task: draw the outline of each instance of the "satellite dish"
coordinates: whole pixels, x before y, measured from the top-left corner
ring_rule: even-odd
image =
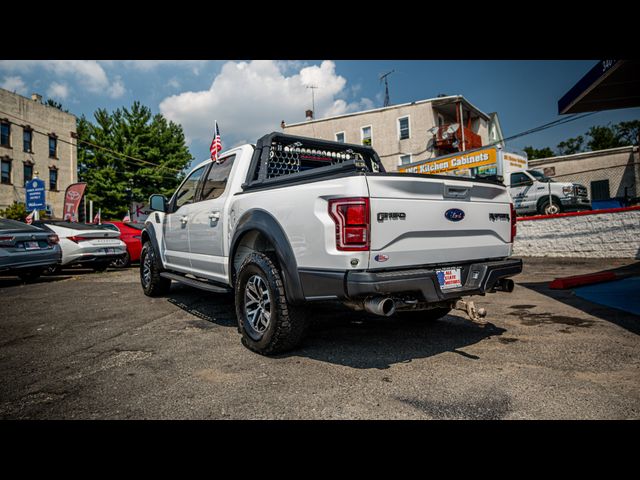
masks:
[[[435,135],[437,132],[439,128],[438,126],[435,126],[428,130],[428,131],[431,135]]]
[[[450,135],[454,134],[459,128],[459,124],[457,123],[453,123],[455,124],[452,124],[447,128],[446,133]]]

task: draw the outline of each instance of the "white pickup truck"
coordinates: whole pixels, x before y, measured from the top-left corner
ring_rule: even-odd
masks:
[[[222,154],[217,162],[208,159],[195,167],[169,200],[159,194],[150,196],[151,213],[143,230],[140,274],[143,291],[148,296],[166,295],[173,280],[212,292],[234,292],[239,331],[245,346],[261,354],[275,354],[299,346],[309,319],[307,304],[314,301],[337,300],[352,308],[386,316],[398,313],[429,319],[441,318],[454,308],[464,310],[472,320],[483,323],[486,312],[461,297],[514,289],[510,277],[522,271],[520,259],[510,259],[515,231],[515,212],[506,186],[489,181],[403,173],[386,173],[376,152],[369,147],[273,133],[260,138],[255,145],[240,146]]]

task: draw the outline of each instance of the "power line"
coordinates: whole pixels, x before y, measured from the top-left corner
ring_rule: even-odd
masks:
[[[117,155],[117,158],[122,160],[127,159],[147,164],[156,167],[174,171],[179,173],[183,170],[161,165],[145,160],[134,157],[100,146],[79,138],[75,138],[79,143],[83,143],[104,151]],[[57,136],[57,141],[73,146],[78,146],[72,142],[67,141]],[[34,132],[48,137],[49,134],[32,128],[30,129]],[[24,125],[8,120],[9,123],[16,126],[24,128]],[[21,118],[4,111],[0,111],[1,114],[8,115],[19,119]],[[34,123],[34,125],[44,129],[45,127]]]

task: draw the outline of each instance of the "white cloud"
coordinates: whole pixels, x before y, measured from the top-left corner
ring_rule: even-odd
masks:
[[[126,66],[141,71],[146,72],[154,70],[160,67],[178,67],[196,69],[209,61],[203,60],[126,60],[121,62]],[[115,62],[109,62],[113,64]]]
[[[219,124],[226,148],[244,139],[252,141],[269,132],[279,130],[281,120],[291,123],[304,120],[305,110],[311,108],[311,90],[305,87],[313,85],[318,87],[315,91],[316,118],[356,111],[374,105],[367,99],[350,103],[337,97],[344,93],[347,82],[345,78],[336,74],[333,61],[325,61],[318,65],[302,67],[298,64],[261,60],[248,62],[226,62],[208,90],[186,92],[165,98],[160,104],[160,111],[168,118],[182,125],[188,140],[210,140],[215,119]],[[302,68],[288,74],[295,67]]]
[[[67,85],[62,83],[52,82],[47,92],[47,96],[56,99],[63,100],[67,98],[69,94],[69,90]]]
[[[180,82],[176,77],[172,77],[167,83],[167,86],[175,89],[179,89],[181,86]]]
[[[121,96],[124,92],[124,85],[119,77],[112,83],[109,78],[103,67],[98,61],[90,60],[47,60],[43,61],[29,60],[11,60],[7,61],[0,61],[0,70],[11,72],[27,73],[39,68],[51,73],[56,77],[75,80],[79,85],[92,93],[105,93],[113,97],[116,95]]]
[[[125,94],[126,90],[124,84],[119,76],[117,76],[113,83],[109,87],[107,90],[108,94],[111,98],[120,98]]]
[[[0,86],[0,87],[10,91],[15,92],[22,95],[27,95],[27,87],[26,85],[20,76],[6,76]]]

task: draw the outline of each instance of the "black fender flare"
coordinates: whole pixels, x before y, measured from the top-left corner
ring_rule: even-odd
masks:
[[[267,239],[275,247],[275,253],[281,269],[287,301],[292,304],[299,304],[304,302],[304,295],[297,268],[297,264],[292,247],[281,225],[271,214],[264,210],[258,209],[253,209],[244,213],[235,226],[233,235],[230,243],[228,260],[229,284],[234,285],[235,278],[234,261],[236,250],[240,241],[245,234],[252,231],[257,231]]]
[[[145,225],[141,233],[141,242],[143,246],[147,238],[151,242],[156,252],[157,258],[161,258],[161,253],[156,235],[155,229],[153,227]]]

